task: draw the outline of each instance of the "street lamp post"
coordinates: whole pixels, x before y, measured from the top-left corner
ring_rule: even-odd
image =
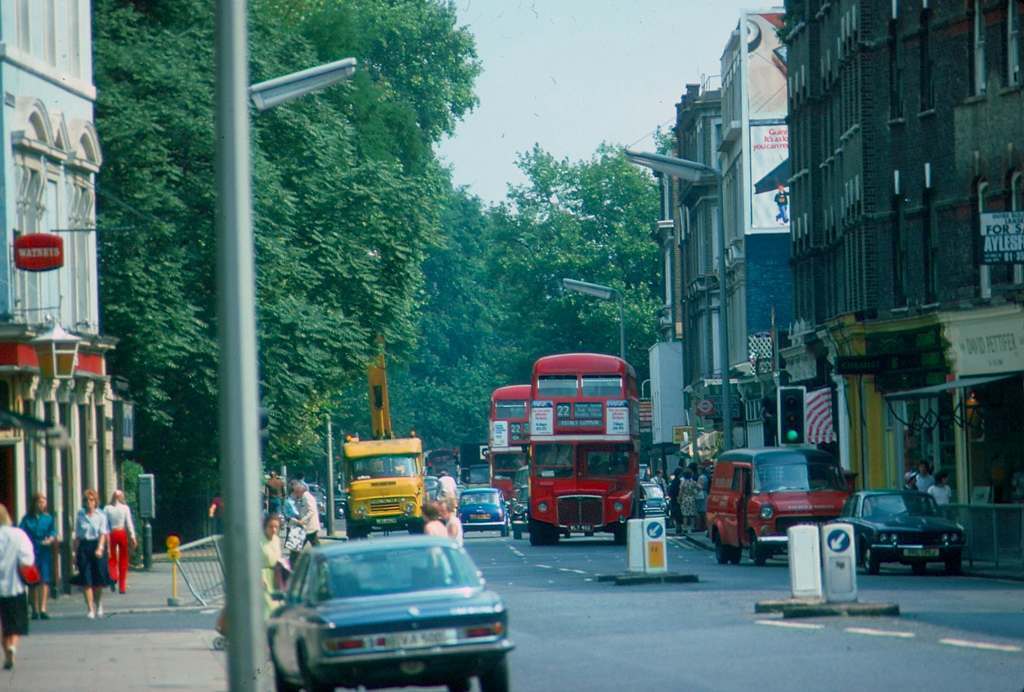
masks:
[[[717,238],[720,246],[718,258],[719,290],[719,352],[721,368],[722,393],[721,397],[723,422],[724,445],[726,450],[733,448],[731,398],[729,372],[728,299],[728,279],[726,271],[726,242],[723,209],[725,202],[723,190],[723,179],[721,171],[705,164],[684,159],[645,152],[637,152],[626,149],[625,154],[629,161],[657,172],[690,182],[697,182],[706,176],[714,176],[717,186],[718,195],[717,218]]]
[[[562,283],[564,288],[574,292],[593,296],[603,300],[616,299],[618,304],[619,326],[620,358],[626,361],[625,350],[624,309],[624,300],[621,292],[614,288],[602,285],[567,278],[563,278]]]
[[[249,100],[261,111],[351,76],[355,60],[341,61],[248,87],[247,12],[246,0],[218,0],[216,7],[216,105],[217,265],[219,348],[220,452],[222,487],[225,499],[225,552],[227,620],[232,630],[228,642],[228,674],[230,690],[259,689],[263,671],[264,648],[258,555],[259,507],[251,498],[260,483],[261,471],[258,409],[258,372],[255,315],[255,286],[252,229]]]

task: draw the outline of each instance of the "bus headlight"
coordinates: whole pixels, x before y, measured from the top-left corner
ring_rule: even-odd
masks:
[[[616,513],[621,513],[624,509],[624,505],[621,501],[617,501],[613,503],[613,508]]]
[[[543,501],[542,501],[538,503],[537,507],[539,512],[544,513],[548,511],[549,507],[547,503]]]

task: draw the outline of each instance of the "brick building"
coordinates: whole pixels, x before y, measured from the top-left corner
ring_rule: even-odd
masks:
[[[983,264],[982,213],[1024,209],[1024,102],[1021,91],[1021,0],[788,0],[784,33],[787,45],[792,157],[792,258],[795,313],[790,342],[782,351],[791,383],[832,387],[841,458],[866,487],[898,486],[906,463],[925,460],[950,474],[959,502],[1024,500],[1024,381],[1024,313],[1021,308],[1024,273],[1020,264]]]

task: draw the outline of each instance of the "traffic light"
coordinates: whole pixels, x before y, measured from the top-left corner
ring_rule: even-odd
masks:
[[[787,387],[778,387],[777,417],[778,421],[778,445],[797,445],[805,443],[805,387]]]

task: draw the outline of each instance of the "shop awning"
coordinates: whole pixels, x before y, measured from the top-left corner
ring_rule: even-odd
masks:
[[[961,388],[970,388],[1017,376],[1021,373],[1011,373],[998,375],[967,377],[956,379],[939,384],[885,395],[885,398],[889,401],[914,400],[928,398],[950,390]]]

